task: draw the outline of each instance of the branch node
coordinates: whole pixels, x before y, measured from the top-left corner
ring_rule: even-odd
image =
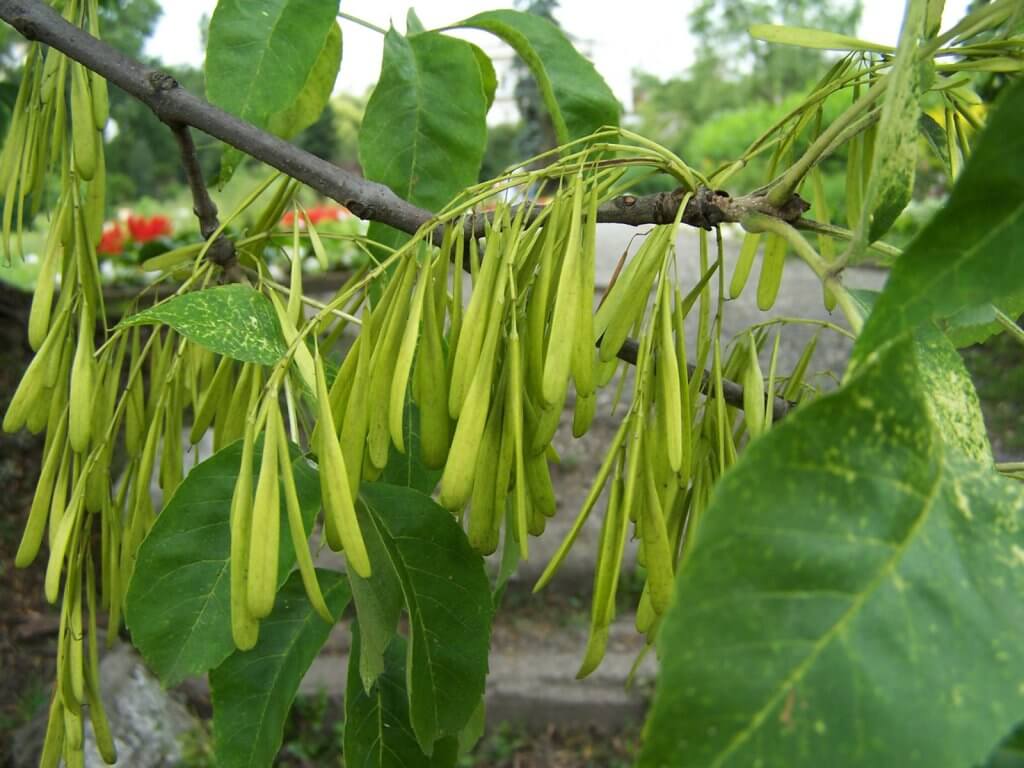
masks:
[[[236,252],[232,241],[223,235],[219,235],[211,245],[207,252],[206,257],[209,261],[226,270],[233,266],[236,262]]]
[[[201,235],[205,240],[213,237],[220,227],[217,207],[210,195],[203,176],[196,149],[189,127],[182,122],[168,123],[179,146],[183,168],[185,172],[193,200],[193,211],[199,222]],[[237,259],[233,242],[223,235],[219,235],[210,246],[206,255],[207,259],[218,266],[230,277],[237,272]]]
[[[795,193],[790,196],[788,201],[778,209],[778,217],[790,223],[792,223],[800,218],[806,211],[810,210],[811,204]]]
[[[356,200],[348,200],[343,203],[353,215],[360,219],[371,221],[375,219],[376,212],[372,205],[365,204]]]
[[[696,192],[687,203],[683,218],[687,223],[706,230],[710,230],[727,220],[726,216],[718,199],[719,195],[729,200],[728,193],[722,194],[707,187],[699,187]]]
[[[164,92],[173,90],[179,87],[178,81],[172,76],[166,73],[158,71],[153,71],[148,74],[149,82],[154,92]]]
[[[15,16],[10,22],[12,26],[16,28],[25,38],[34,41],[38,40],[39,36],[39,30],[35,20],[26,16]]]

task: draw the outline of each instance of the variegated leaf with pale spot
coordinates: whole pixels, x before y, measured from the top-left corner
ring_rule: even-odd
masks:
[[[839,391],[806,406],[754,443],[721,481],[706,512],[692,533],[691,548],[679,569],[675,598],[658,639],[663,664],[640,765],[671,767],[781,765],[962,767],[981,762],[1024,713],[1024,600],[1024,486],[997,475],[990,462],[966,455],[961,447],[974,429],[969,401],[957,395],[958,382],[921,374],[928,347],[906,339],[890,346]],[[965,420],[953,427],[935,424],[961,411]],[[938,393],[946,402],[928,403]]]

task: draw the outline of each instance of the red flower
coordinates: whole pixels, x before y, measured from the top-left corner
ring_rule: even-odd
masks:
[[[333,218],[332,212],[325,206],[319,206],[308,210],[307,212],[310,220],[315,226],[325,220]]]
[[[309,221],[315,226],[324,221],[338,221],[351,217],[351,213],[344,206],[331,204],[312,207],[307,210],[305,216],[299,213],[300,227],[303,227],[307,216]],[[284,213],[281,219],[281,226],[287,228],[292,227],[296,215],[295,211],[291,210]]]
[[[101,238],[96,250],[98,254],[111,256],[115,255],[119,255],[123,252],[124,244],[124,234],[118,223],[114,222],[109,222],[104,225]]]
[[[170,221],[166,216],[156,215],[149,218],[142,216],[128,215],[127,220],[127,225],[131,238],[138,243],[146,243],[161,236],[173,234]]]

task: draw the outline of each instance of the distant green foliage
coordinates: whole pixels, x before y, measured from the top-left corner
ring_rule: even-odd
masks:
[[[731,85],[743,101],[756,100],[778,103],[788,94],[803,86],[808,76],[831,56],[823,52],[786,46],[773,45],[749,39],[748,30],[752,24],[768,23],[825,29],[831,32],[853,34],[861,16],[860,0],[702,0],[690,16],[690,31],[698,46],[690,78],[700,86],[694,106],[698,116],[714,109],[724,89]]]
[[[186,183],[179,156],[179,151],[173,135],[149,108],[119,89],[111,88],[110,92],[111,118],[117,129],[107,143],[106,152],[109,190],[108,201],[111,209],[143,194],[156,198],[167,197]],[[219,152],[214,140],[201,134],[195,136],[201,166],[208,177],[212,177],[216,171]],[[200,70],[189,67],[161,67],[191,92],[203,92],[203,75]]]
[[[753,2],[733,0],[702,0],[690,16],[690,33],[698,43],[694,63],[685,74],[664,79],[649,73],[637,73],[634,80],[635,110],[640,119],[638,131],[662,143],[699,170],[708,172],[737,157],[767,128],[801,103],[809,88],[839,54],[823,51],[766,44],[751,39],[747,30],[752,23],[774,23],[821,28],[840,33],[854,33],[860,16],[860,2],[827,2],[760,0]],[[768,170],[765,160],[757,159],[730,180],[730,188],[747,189],[766,183]],[[823,166],[831,210],[843,210],[842,184],[829,181],[830,174],[839,172],[845,152]],[[848,103],[848,97],[828,100],[823,123],[828,124]],[[651,181],[637,189],[642,192],[655,191],[658,183]],[[806,146],[806,138],[795,146]]]
[[[488,132],[487,144],[479,175],[481,181],[494,178],[502,173],[506,169],[520,162],[524,156],[518,150],[518,140],[524,127],[518,124],[503,124],[498,126],[491,127]]]
[[[516,129],[514,140],[508,144],[508,154],[513,154],[519,159],[539,154],[557,145],[554,127],[549,114],[544,108],[541,93],[536,81],[531,75],[527,66],[520,57],[513,63],[513,72],[516,79],[514,90],[514,97],[522,122]],[[517,7],[524,11],[546,19],[554,24],[558,24],[554,14],[558,6],[557,0],[519,0]],[[482,174],[483,178],[492,178],[495,174]]]

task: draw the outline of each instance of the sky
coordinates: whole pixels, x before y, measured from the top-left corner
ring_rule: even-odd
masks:
[[[631,104],[631,71],[642,70],[664,78],[683,73],[692,60],[687,18],[696,0],[630,0],[626,6],[609,2],[607,11],[593,11],[604,4],[588,0],[561,0],[557,15],[564,28],[579,41],[618,98],[626,105]],[[161,58],[166,64],[202,65],[203,56],[198,33],[200,16],[212,13],[216,0],[164,0],[162,17],[146,49],[148,54]],[[382,48],[382,35],[343,19],[343,59],[336,89],[359,95],[377,80]],[[862,22],[857,35],[877,43],[896,44],[904,4],[891,0],[863,0]],[[417,14],[427,29],[444,26],[484,10],[512,6],[512,0],[436,0],[415,6]],[[342,11],[385,28],[391,20],[399,30],[404,30],[404,20],[410,4],[408,0],[342,0]],[[943,29],[961,18],[969,0],[946,0]],[[502,55],[502,47],[486,33],[464,34],[493,55]]]

